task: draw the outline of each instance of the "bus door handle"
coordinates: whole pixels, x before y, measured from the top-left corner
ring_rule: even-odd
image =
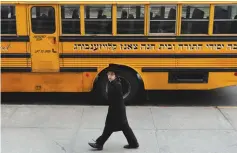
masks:
[[[52,43],[55,44],[56,44],[56,37],[52,36],[54,37],[49,37],[51,41],[52,39]]]

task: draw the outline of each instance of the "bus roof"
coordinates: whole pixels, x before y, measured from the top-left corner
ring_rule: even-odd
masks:
[[[152,4],[156,3],[169,4],[174,4],[172,3],[180,4],[184,3],[193,4],[211,4],[209,3],[216,4],[237,4],[237,0],[224,0],[226,1],[220,0],[49,0],[51,1],[47,0],[1,0],[1,4]]]

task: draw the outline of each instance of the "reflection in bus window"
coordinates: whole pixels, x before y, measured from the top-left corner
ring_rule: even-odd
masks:
[[[150,33],[175,33],[176,13],[176,6],[174,5],[151,5],[150,8]]]
[[[15,6],[11,5],[3,5],[5,4],[1,5],[1,34],[16,34],[16,21],[15,10]]]
[[[90,5],[85,7],[85,33],[88,34],[112,34],[112,18],[111,20],[112,14],[112,6],[110,5]]]
[[[80,34],[80,26],[79,5],[65,5],[61,6],[61,10],[62,26],[62,34]]]
[[[37,6],[36,7],[32,7],[31,12],[31,16],[32,32],[36,33],[37,34],[51,34],[55,32],[55,11],[53,7]]]
[[[117,10],[117,33],[120,34],[144,34],[144,6],[142,5],[118,5]]]
[[[182,13],[181,30],[181,34],[208,34],[209,16],[209,5],[184,5],[182,8]]]
[[[215,8],[214,20],[214,24],[213,33],[216,34],[237,34],[237,5],[216,5]]]

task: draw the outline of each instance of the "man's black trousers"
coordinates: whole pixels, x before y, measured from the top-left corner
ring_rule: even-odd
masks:
[[[127,140],[129,145],[133,146],[137,146],[138,143],[136,138],[133,132],[128,123],[126,123],[122,125],[121,130],[124,134]],[[114,131],[112,130],[111,129],[109,126],[105,126],[104,130],[102,134],[96,141],[96,143],[103,146],[104,144]]]

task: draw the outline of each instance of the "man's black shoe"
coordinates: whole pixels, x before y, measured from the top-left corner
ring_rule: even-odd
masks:
[[[124,148],[127,149],[135,149],[139,147],[139,144],[135,145],[125,145]]]
[[[103,149],[103,146],[96,143],[88,143],[91,147],[96,149],[101,150]]]

